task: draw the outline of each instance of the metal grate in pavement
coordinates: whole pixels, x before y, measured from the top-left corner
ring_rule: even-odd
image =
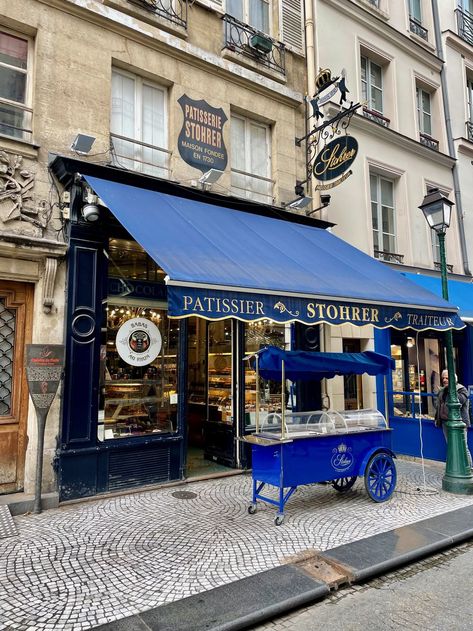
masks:
[[[0,539],[8,537],[17,535],[17,530],[9,509],[5,504],[4,506],[0,505]]]

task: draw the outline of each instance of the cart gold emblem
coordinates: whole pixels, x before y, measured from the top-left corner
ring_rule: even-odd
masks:
[[[340,443],[337,447],[332,450],[332,454],[331,463],[332,467],[338,472],[343,472],[349,469],[353,464],[354,458],[351,452],[353,450],[344,443]]]

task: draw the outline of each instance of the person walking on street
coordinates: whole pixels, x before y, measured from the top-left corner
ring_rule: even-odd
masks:
[[[448,370],[444,369],[441,374],[441,382],[443,387],[439,389],[436,402],[435,427],[442,427],[446,442],[447,442],[447,431],[446,421],[448,421],[448,408],[447,404],[449,380]],[[459,402],[461,406],[460,412],[461,416],[461,420],[465,423],[465,436],[467,455],[470,468],[473,468],[473,463],[471,454],[468,447],[467,436],[467,429],[470,425],[470,420],[469,409],[470,403],[466,387],[459,383],[455,374],[456,389]]]

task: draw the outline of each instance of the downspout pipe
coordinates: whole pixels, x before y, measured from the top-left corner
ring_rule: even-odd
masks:
[[[440,19],[437,0],[432,0],[432,7],[436,46],[438,58],[442,61],[442,66],[440,74],[443,104],[445,114],[445,118],[449,156],[455,160],[452,170],[452,175],[453,179],[455,203],[457,210],[458,223],[462,258],[464,271],[466,275],[472,275],[469,265],[463,216],[463,211],[456,154],[452,130],[452,124],[449,103],[445,61],[443,54],[442,38],[440,24]]]

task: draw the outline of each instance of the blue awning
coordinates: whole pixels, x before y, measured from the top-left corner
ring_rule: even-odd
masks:
[[[448,279],[448,285],[449,301],[458,306],[461,319],[467,322],[473,322],[473,280],[463,281]],[[441,278],[419,274],[401,272],[405,277],[411,280],[423,288],[437,295],[442,296],[442,291]]]
[[[258,352],[258,365],[259,375],[265,379],[280,380],[282,375],[282,364],[283,360],[285,377],[291,381],[320,380],[324,378],[331,378],[337,375],[361,374],[365,373],[372,375],[387,374],[396,367],[393,358],[371,351],[367,351],[359,353],[343,353],[292,351],[286,351],[280,348],[272,346],[267,346]]]
[[[132,236],[167,273],[169,315],[175,317],[198,316],[212,320],[234,317],[246,321],[269,319],[279,322],[299,321],[308,324],[326,323],[341,324],[348,322],[359,326],[370,324],[380,328],[392,326],[398,328],[433,329],[462,328],[463,324],[456,314],[456,307],[414,284],[396,272],[328,232],[318,228],[162,193],[86,176],[87,182]]]

